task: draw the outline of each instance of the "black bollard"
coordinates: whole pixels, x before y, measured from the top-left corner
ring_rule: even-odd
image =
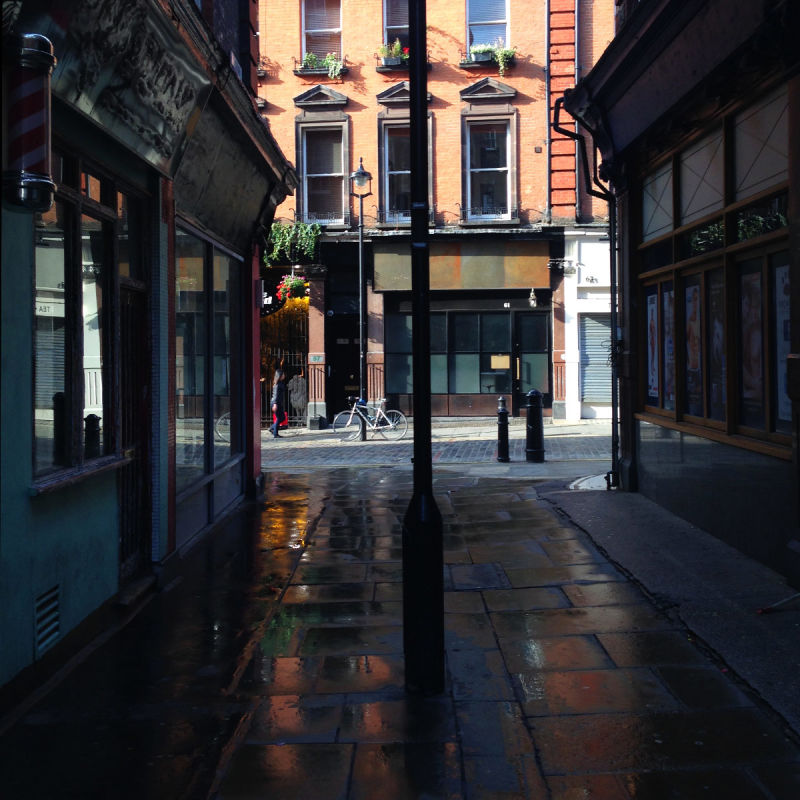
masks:
[[[498,437],[497,462],[506,463],[510,461],[509,455],[508,412],[506,405],[506,401],[503,395],[498,398],[498,407],[497,411],[498,419]]]
[[[534,388],[527,395],[526,413],[527,417],[526,430],[526,461],[531,462],[543,463],[545,459],[543,425],[543,394]]]

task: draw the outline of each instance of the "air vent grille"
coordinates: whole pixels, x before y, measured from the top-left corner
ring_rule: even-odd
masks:
[[[37,658],[44,654],[60,637],[60,587],[56,585],[36,598],[35,605],[35,645]]]

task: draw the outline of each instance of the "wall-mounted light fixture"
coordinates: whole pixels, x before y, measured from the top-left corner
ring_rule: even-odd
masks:
[[[536,293],[533,287],[530,292],[528,303],[531,308],[536,308],[538,304]]]
[[[52,205],[55,189],[51,174],[51,74],[56,62],[51,41],[40,34],[25,33],[17,35],[5,49],[4,95],[7,99],[7,134],[4,138],[3,159],[3,197],[9,204],[34,212],[46,212]]]

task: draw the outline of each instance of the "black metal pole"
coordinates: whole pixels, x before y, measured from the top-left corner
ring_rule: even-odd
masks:
[[[428,196],[427,83],[426,11],[425,0],[409,0],[410,72],[411,237],[413,392],[414,447],[413,478],[413,494],[403,521],[403,626],[406,690],[411,693],[436,694],[444,691],[444,633],[443,536],[442,519],[433,495],[432,479],[429,291]]]
[[[367,402],[366,389],[366,328],[365,324],[366,314],[366,286],[364,278],[363,253],[364,249],[363,236],[363,194],[359,194],[359,221],[358,230],[359,234],[358,247],[358,259],[359,269],[358,273],[359,285],[359,400]],[[366,441],[366,424],[361,419],[360,434],[360,441]]]
[[[498,407],[497,411],[498,419],[498,438],[497,461],[501,463],[507,463],[510,461],[509,450],[509,420],[508,422],[509,413],[506,407],[506,400],[504,396],[498,397]]]

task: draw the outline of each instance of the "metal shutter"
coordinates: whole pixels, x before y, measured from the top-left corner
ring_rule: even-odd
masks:
[[[611,314],[584,314],[580,316],[579,329],[581,402],[611,403],[611,369],[609,361],[611,338]]]

